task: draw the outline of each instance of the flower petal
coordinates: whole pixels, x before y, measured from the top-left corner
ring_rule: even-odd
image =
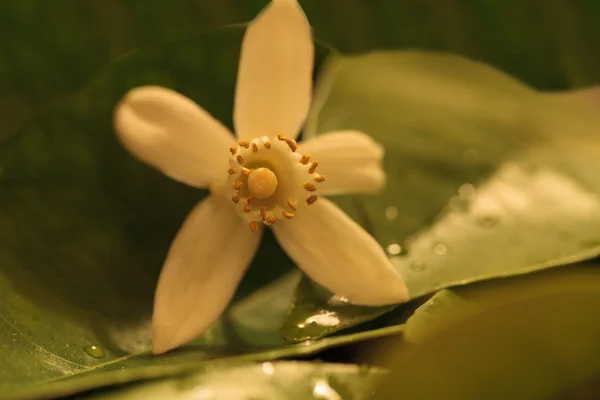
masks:
[[[236,214],[231,206],[220,198],[211,196],[197,205],[191,212],[173,242],[162,270],[156,291],[153,318],[153,353],[159,354],[184,344],[193,339],[213,324],[223,312],[233,295],[258,246],[262,231],[252,233],[246,223]]]
[[[131,90],[116,107],[114,119],[115,128],[124,146],[138,158],[160,170],[167,176],[194,187],[205,187],[218,179],[225,179],[228,166],[228,148],[236,144],[229,130],[207,112],[190,99],[170,89],[154,86],[146,86]]]
[[[380,191],[385,185],[385,173],[381,166],[381,161],[384,155],[384,148],[366,134],[356,131],[336,131],[320,135],[300,145],[299,152],[303,154],[310,155],[312,160],[319,160],[318,172],[326,177],[326,180],[319,185],[320,192],[326,195],[331,195],[365,193],[374,193]]]
[[[272,226],[278,241],[288,254],[309,277],[335,294],[347,298],[354,304],[376,306],[403,302],[409,299],[408,293],[401,277],[394,269],[384,251],[371,236],[345,214],[336,205],[321,197],[316,203],[309,207],[304,207],[295,220],[281,221]]]
[[[312,86],[312,73],[314,58],[314,48],[312,40],[310,26],[299,4],[294,0],[277,0],[268,5],[247,28],[242,45],[237,81],[234,115],[235,129],[240,139],[248,140],[255,137],[264,135],[271,136],[281,133],[291,138],[296,138],[307,115],[311,100]]]

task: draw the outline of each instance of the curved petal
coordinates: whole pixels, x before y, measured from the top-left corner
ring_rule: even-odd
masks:
[[[233,295],[258,246],[262,232],[251,232],[247,225],[234,211],[230,204],[219,198],[211,196],[197,205],[191,212],[173,242],[163,267],[156,290],[153,319],[153,353],[159,354],[184,344],[193,339],[213,324],[223,312]]]
[[[348,298],[353,304],[376,306],[403,302],[409,299],[408,293],[401,277],[394,269],[384,251],[373,238],[332,203],[321,197],[316,203],[309,207],[303,208],[295,220],[279,221],[273,228],[278,241],[288,254],[309,277],[335,294]]]
[[[138,158],[161,171],[167,176],[194,187],[205,187],[220,178],[226,179],[228,164],[228,148],[236,144],[229,130],[207,112],[190,99],[170,89],[154,86],[147,86],[134,89],[127,93],[115,109],[114,122],[117,133],[124,146]]]
[[[236,131],[240,139],[248,140],[262,135],[273,136],[280,133],[292,138],[297,136],[307,115],[311,100],[314,51],[310,27],[305,15],[300,6],[295,0],[276,0],[267,6],[248,27],[243,40],[240,58],[235,99],[234,122]]]
[[[385,173],[380,165],[384,154],[384,148],[366,134],[356,131],[336,131],[320,135],[300,145],[299,151],[303,154],[310,155],[312,160],[319,160],[319,173],[325,176],[326,180],[319,185],[320,192],[326,195],[331,195],[365,193],[377,193],[385,186]]]

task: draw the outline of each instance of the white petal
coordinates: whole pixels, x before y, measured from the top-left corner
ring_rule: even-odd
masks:
[[[310,26],[303,11],[296,1],[281,1],[271,2],[247,28],[242,45],[238,74],[235,100],[234,121],[236,131],[240,139],[248,140],[262,135],[273,136],[280,133],[292,138],[297,136],[307,115],[311,99],[312,87],[312,73],[314,57],[314,48],[312,40]]]
[[[294,220],[278,221],[273,228],[278,241],[288,254],[309,277],[335,294],[349,299],[352,303],[371,306],[399,303],[409,300],[408,292],[401,277],[394,269],[384,251],[373,238],[332,203],[321,197],[316,203],[309,207],[304,207]]]
[[[258,246],[262,231],[251,232],[247,225],[223,199],[211,196],[200,203],[192,210],[173,242],[162,270],[156,291],[153,318],[153,353],[159,354],[184,344],[193,339],[213,324],[223,312],[233,295]]]
[[[131,90],[119,103],[115,111],[114,121],[116,130],[125,147],[139,159],[153,166],[171,178],[195,187],[205,187],[218,179],[225,179],[228,166],[228,148],[236,144],[229,130],[207,112],[190,99],[174,91],[163,87],[147,86]]]
[[[370,137],[363,133],[355,131],[337,131],[320,135],[300,145],[299,152],[311,156],[311,160],[315,160],[319,162],[318,172],[326,177],[326,180],[319,185],[320,192],[326,195],[331,195],[365,193],[375,193],[381,190],[385,184],[385,173],[381,166],[381,161],[384,155],[384,149]]]

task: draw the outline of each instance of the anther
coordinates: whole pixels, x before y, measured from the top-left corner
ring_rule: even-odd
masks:
[[[248,213],[252,211],[252,206],[249,204],[245,204],[243,208],[243,211],[246,213]]]
[[[311,195],[313,196],[309,196],[306,200],[307,204],[310,205],[314,204],[318,199],[318,196],[316,195]]]
[[[277,134],[276,136],[278,140],[282,141],[286,141],[286,139],[287,139],[285,135],[281,134]]]
[[[272,216],[267,216],[266,220],[265,222],[270,225],[273,225],[277,220],[278,219]]]
[[[267,212],[266,207],[260,207],[260,210],[261,218],[264,222],[265,221],[267,217]]]
[[[240,198],[239,196],[232,196],[232,198],[231,198],[233,202],[237,204],[238,202],[239,204]]]
[[[315,172],[317,167],[318,167],[318,161],[313,161],[311,164],[310,169],[309,167],[308,173],[311,174]]]
[[[241,172],[242,175],[248,177],[252,172],[252,170],[245,168],[243,168]]]
[[[237,171],[236,168],[230,168],[229,167],[228,172],[230,175],[234,175]]]
[[[242,186],[243,183],[239,180],[237,180],[235,181],[233,186],[235,190],[240,190]]]
[[[296,151],[298,147],[296,141],[295,141],[292,139],[286,139],[285,141],[292,151],[292,152],[296,152]]]
[[[286,211],[282,211],[282,215],[287,219],[293,219],[295,216],[295,214],[294,214]]]
[[[294,202],[290,197],[287,201],[287,204],[290,209],[294,211],[296,211],[296,206]]]
[[[310,156],[308,155],[302,155],[301,160],[300,158],[300,163],[304,165],[306,165],[308,164],[310,160]]]
[[[252,150],[254,153],[258,152],[259,148],[258,150],[258,145],[256,143],[252,142]]]
[[[247,199],[247,203],[249,203],[249,204],[253,202],[255,199],[255,197],[253,196],[249,196]]]
[[[237,144],[242,147],[248,149],[250,145],[249,142],[245,141],[241,141]]]
[[[270,149],[271,147],[271,143],[267,141],[265,143],[264,141],[264,146],[266,149]]]
[[[317,190],[316,186],[314,184],[307,182],[306,181],[303,185],[304,189],[310,192],[313,192]]]
[[[239,164],[243,164],[244,162],[244,158],[240,155],[239,154],[236,158],[236,159]]]
[[[257,226],[256,221],[251,221],[250,223],[249,221],[249,226],[251,231],[254,232],[258,231],[257,230]]]
[[[231,154],[234,155],[235,155],[238,149],[236,148],[238,147],[231,147],[230,150]]]
[[[320,183],[325,181],[326,179],[326,177],[322,175],[319,175],[314,178],[314,180],[315,182]]]

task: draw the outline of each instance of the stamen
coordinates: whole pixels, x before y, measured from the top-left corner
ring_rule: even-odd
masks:
[[[308,155],[302,155],[301,160],[300,158],[300,163],[304,165],[307,165],[310,160],[310,156]]]
[[[324,182],[326,179],[326,177],[322,175],[318,175],[318,176],[314,178],[314,181],[318,183]]]
[[[249,142],[245,141],[241,141],[237,144],[239,144],[239,146],[244,147],[242,148],[248,149],[250,145]]]
[[[234,155],[235,155],[238,149],[236,148],[238,147],[231,147],[230,150],[231,154]]]
[[[309,196],[306,200],[307,204],[310,205],[314,204],[318,199],[318,196],[316,195],[311,195],[313,196]]]
[[[239,196],[232,196],[232,198],[231,198],[233,202],[237,204],[238,202],[239,204],[240,198]]]
[[[230,175],[234,175],[237,171],[236,168],[230,168],[229,167],[228,172]]]
[[[255,196],[249,196],[247,199],[247,203],[251,203],[255,200]]]
[[[264,141],[264,146],[266,149],[270,149],[271,147],[271,143],[267,141],[265,143]]]
[[[292,151],[292,152],[296,152],[296,151],[298,147],[296,141],[295,141],[292,139],[286,139],[285,141]]]
[[[296,211],[296,206],[294,202],[290,197],[287,201],[287,203],[288,207],[294,211]]]
[[[245,204],[243,210],[246,213],[248,213],[252,211],[252,206],[249,204]]]
[[[287,219],[293,219],[295,216],[295,214],[294,214],[286,211],[282,211],[282,215]]]
[[[313,161],[308,171],[311,174],[315,172],[317,167],[318,167],[318,161]]]
[[[286,139],[287,139],[285,135],[281,134],[277,134],[276,136],[278,140],[282,141],[286,141]]]
[[[266,207],[260,207],[260,210],[261,218],[264,222],[265,221],[267,217],[267,212]]]
[[[239,164],[243,164],[244,162],[244,158],[240,155],[239,154],[236,158],[236,159]]]
[[[248,177],[252,172],[252,170],[245,168],[243,168],[241,174],[244,176]]]
[[[257,230],[257,226],[256,221],[251,221],[250,223],[249,221],[249,226],[251,231],[254,232],[258,231]]]
[[[257,144],[253,142],[252,143],[252,150],[254,153],[258,152],[259,149],[258,148]]]
[[[307,182],[306,181],[303,185],[304,189],[308,191],[313,192],[317,190],[316,186],[314,184]]]
[[[266,221],[267,224],[272,225],[277,221],[277,218],[276,218],[272,216],[267,216]]]
[[[240,190],[242,186],[243,183],[239,180],[237,180],[235,181],[233,186],[235,190]]]

